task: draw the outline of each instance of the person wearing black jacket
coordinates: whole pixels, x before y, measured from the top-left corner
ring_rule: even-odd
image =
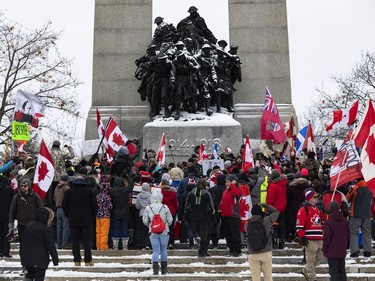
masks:
[[[91,250],[92,244],[92,223],[93,219],[96,215],[98,207],[95,196],[91,189],[87,185],[86,179],[81,176],[77,176],[73,181],[70,189],[66,191],[65,195],[62,202],[62,207],[65,214],[68,219],[71,232],[72,250],[75,266],[80,266],[82,258],[80,252],[80,243],[82,240],[84,251],[84,260],[86,266],[93,266]]]
[[[24,280],[31,280],[40,281],[44,280],[46,270],[49,264],[49,258],[51,255],[54,266],[58,266],[59,260],[55,244],[49,226],[53,220],[54,214],[52,210],[46,207],[42,207],[37,210],[36,218],[26,226],[24,234],[24,243],[20,253],[21,263],[27,270]]]
[[[15,193],[13,189],[12,189],[10,185],[9,178],[0,175],[0,257],[11,257],[10,250],[10,243],[7,238],[7,235],[9,230],[8,226],[9,218],[9,212],[12,199]]]
[[[213,219],[211,229],[211,238],[213,246],[213,248],[217,248],[219,239],[223,232],[221,229],[221,217],[219,212],[218,211],[218,206],[220,203],[222,199],[223,193],[226,189],[225,180],[227,175],[221,174],[217,176],[217,184],[213,187],[210,190],[213,200],[215,209],[215,214],[214,212]]]

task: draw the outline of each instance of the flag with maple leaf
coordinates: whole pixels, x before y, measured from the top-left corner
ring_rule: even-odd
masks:
[[[199,148],[198,157],[198,164],[202,165],[202,161],[205,160],[209,160],[209,156],[205,150],[205,148],[202,142],[201,143]]]
[[[308,152],[311,151],[315,152],[316,154],[316,150],[315,145],[313,132],[312,127],[310,122],[308,125],[308,126],[304,142],[302,146],[302,150],[306,149]]]
[[[326,131],[332,130],[332,129],[336,128],[340,128],[352,125],[356,120],[356,118],[358,110],[359,102],[358,100],[354,100],[353,104],[348,108],[336,110],[333,113],[333,120],[331,124],[327,126],[326,127]]]
[[[240,200],[240,214],[241,224],[240,228],[241,232],[245,232],[245,228],[244,227],[246,222],[248,222],[251,218],[252,217],[251,212],[252,206],[252,202],[250,194],[250,190],[248,185],[247,183],[241,184],[240,182],[239,187],[242,191],[242,196]]]
[[[108,142],[106,136],[105,138],[105,134],[106,128],[105,128],[98,108],[96,109],[97,121],[97,127],[99,139],[103,140],[102,141],[102,150],[104,147],[104,151],[109,162],[110,164],[113,160],[113,158],[114,152],[112,148],[109,149],[108,146]],[[109,119],[109,120],[110,121],[112,118]]]
[[[14,111],[13,120],[20,122],[25,122],[36,128],[38,128],[39,118],[43,117],[45,113],[45,106],[42,100],[38,96],[25,92],[21,90],[18,90],[17,95]]]
[[[297,129],[294,118],[294,115],[292,115],[290,121],[289,121],[283,124],[285,125],[284,130],[286,134],[289,151],[290,156],[295,156],[296,154],[296,143],[297,133]]]
[[[286,136],[279,116],[279,112],[271,94],[267,86],[266,89],[266,93],[264,105],[261,120],[261,140],[273,140],[277,143],[284,143]]]
[[[254,167],[254,160],[252,151],[249,139],[249,135],[246,135],[245,145],[242,153],[243,165],[242,163],[242,168],[246,173],[250,168]]]
[[[163,132],[161,140],[157,154],[156,159],[156,163],[157,161],[158,165],[161,165],[165,163],[166,155],[166,142],[165,135]]]
[[[122,146],[127,146],[130,155],[132,155],[136,152],[136,148],[132,144],[128,142],[128,139],[123,133],[113,118],[111,118],[108,123],[107,127],[105,131],[105,137],[107,145],[106,149],[106,153],[111,157],[114,157],[116,151],[119,151]]]
[[[353,130],[350,130],[347,136],[338,150],[333,160],[330,170],[330,189],[333,190],[351,181],[362,177],[361,169],[362,165],[360,158],[356,149],[355,144],[352,138]]]
[[[54,164],[52,158],[48,149],[43,139],[42,140],[39,153],[37,160],[37,164],[35,169],[35,173],[33,183],[33,189],[35,193],[39,194],[40,198],[43,200],[53,180],[54,174]]]
[[[16,176],[13,175],[11,178],[10,184],[12,188],[15,192],[18,192],[18,181],[16,177]]]

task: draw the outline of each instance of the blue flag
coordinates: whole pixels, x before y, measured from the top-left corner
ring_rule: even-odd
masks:
[[[302,148],[306,135],[308,127],[308,125],[307,125],[301,129],[297,135],[296,142],[296,154],[299,154],[301,152]]]

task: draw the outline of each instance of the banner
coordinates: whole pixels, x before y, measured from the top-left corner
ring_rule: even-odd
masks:
[[[219,166],[222,171],[224,168],[224,160],[222,159],[214,159],[212,160],[202,160],[202,165],[203,175],[206,175],[208,170],[213,168],[215,166]]]
[[[27,93],[23,91],[19,90],[17,93],[17,97],[14,109],[14,113],[13,120],[21,122],[26,122],[30,124],[37,129],[39,121],[39,118],[44,116],[45,112],[45,106],[41,99],[37,96],[32,94]]]
[[[29,126],[27,123],[21,122],[12,121],[12,140],[17,141],[29,141],[30,139],[30,131]]]

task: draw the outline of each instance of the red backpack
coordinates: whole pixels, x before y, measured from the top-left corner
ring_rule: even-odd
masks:
[[[164,206],[164,205],[160,208],[159,213],[155,214],[150,206],[150,209],[154,215],[151,224],[151,233],[157,234],[161,234],[162,233],[166,230],[166,226],[164,220],[161,218],[160,213]]]

